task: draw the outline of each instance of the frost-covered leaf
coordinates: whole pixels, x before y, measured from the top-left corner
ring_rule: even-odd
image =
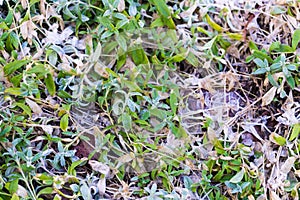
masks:
[[[126,112],[122,114],[121,119],[122,117],[122,121],[123,127],[124,127],[126,131],[128,131],[132,129],[132,120],[131,116],[127,113]]]
[[[237,183],[241,182],[244,176],[245,172],[245,171],[243,168],[233,176],[229,181],[229,182],[233,183]]]
[[[80,189],[81,194],[83,199],[85,200],[89,200],[93,199],[92,196],[91,191],[87,184],[85,184],[87,183],[83,181],[81,186]]]

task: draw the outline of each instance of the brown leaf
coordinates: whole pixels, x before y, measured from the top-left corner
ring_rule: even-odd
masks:
[[[39,115],[43,112],[41,108],[37,103],[33,101],[28,98],[25,99],[25,100],[29,107],[31,108],[32,112],[38,115]]]
[[[105,70],[107,68],[98,62],[94,65],[94,68],[95,72],[101,76],[101,77],[108,78],[109,76],[108,72]]]
[[[101,173],[105,175],[106,176],[108,175],[110,170],[109,166],[106,166],[108,165],[102,163],[95,160],[91,160],[90,159],[89,164],[92,168],[93,170]]]
[[[39,9],[40,7],[40,13],[45,16],[46,15],[45,6],[45,0],[40,0]]]
[[[28,38],[28,27],[27,26],[29,21],[26,21],[22,23],[20,27],[20,31],[23,38],[26,39]]]
[[[265,106],[270,104],[274,98],[276,94],[277,87],[275,87],[273,86],[262,98],[262,106]]]

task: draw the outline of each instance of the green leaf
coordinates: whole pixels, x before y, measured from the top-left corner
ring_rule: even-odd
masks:
[[[31,115],[31,110],[29,106],[28,106],[23,103],[15,103],[15,105],[21,108],[25,113],[31,117],[32,113]]]
[[[9,30],[9,28],[6,24],[5,22],[1,22],[0,25],[0,29],[7,30]]]
[[[277,41],[275,42],[274,42],[270,45],[269,50],[270,52],[275,51],[279,49],[281,44],[279,44],[281,43]]]
[[[258,58],[257,58],[253,60],[256,64],[258,66],[261,68],[266,68],[267,66],[264,61]]]
[[[12,196],[11,200],[19,200],[20,199],[18,195],[17,195],[15,192]]]
[[[9,11],[5,19],[5,23],[8,24],[6,25],[10,27],[13,21],[14,10],[13,9],[9,9]]]
[[[269,136],[274,140],[274,142],[281,146],[284,146],[286,143],[286,139],[283,137],[275,133],[273,133]]]
[[[270,70],[273,72],[275,72],[281,69],[282,64],[279,62],[277,62],[275,63],[270,66]]]
[[[20,86],[20,83],[23,77],[23,73],[21,73],[19,74],[14,76],[10,79],[11,83],[14,83],[12,84],[16,87]]]
[[[243,34],[239,33],[229,33],[231,32],[227,33],[227,36],[232,39],[240,41],[243,39]]]
[[[294,31],[292,38],[292,47],[295,51],[297,47],[300,40],[300,29],[298,29]]]
[[[278,84],[273,77],[273,75],[269,73],[268,74],[268,79],[269,81],[273,86],[278,87]]]
[[[30,62],[29,60],[17,60],[12,62],[11,62],[4,66],[4,73],[6,76],[11,74],[26,64]]]
[[[133,60],[136,65],[143,64],[148,64],[149,62],[149,61],[146,54],[142,48],[138,48],[140,49],[136,49],[131,52],[131,56]]]
[[[294,89],[295,87],[295,81],[293,77],[291,76],[287,77],[286,78],[288,83],[291,88]]]
[[[68,169],[68,174],[74,176],[76,176],[76,172],[75,168],[83,163],[89,159],[87,158],[81,158],[81,159],[74,162],[73,161],[71,165]]]
[[[4,128],[0,133],[1,137],[5,136],[5,135],[11,131],[12,127],[13,126],[8,126]]]
[[[170,126],[171,129],[173,134],[174,134],[176,138],[187,138],[188,135],[184,128],[181,126],[178,127],[178,128],[172,123]]]
[[[243,168],[242,169],[241,171],[240,171],[229,180],[229,182],[233,183],[237,183],[241,182],[244,176],[245,172]]]
[[[127,113],[126,112],[122,114],[122,124],[125,130],[128,131],[132,129],[132,120],[131,116]]]
[[[193,53],[189,52],[186,58],[186,60],[187,62],[195,67],[198,67],[199,65],[200,64],[198,59]]]
[[[47,70],[43,64],[38,64],[36,65],[27,71],[28,74],[33,74],[31,73],[37,74],[41,74],[39,75],[45,76],[48,72],[49,74],[49,70]]]
[[[186,57],[186,54],[184,53],[180,53],[182,54],[178,54],[170,58],[170,62],[179,62],[183,61]]]
[[[267,70],[266,68],[260,68],[258,69],[251,74],[256,75],[264,74],[268,71]]]
[[[125,86],[128,87],[130,91],[135,91],[142,92],[143,91],[138,85],[135,81],[132,81],[122,80],[122,84],[123,82]]]
[[[219,32],[222,32],[223,30],[223,28],[212,20],[208,14],[207,13],[205,17],[206,19],[208,24],[215,30]]]
[[[53,188],[51,187],[45,187],[47,188],[42,188],[44,189],[40,190],[37,196],[43,195],[52,194],[53,190]]]
[[[48,73],[45,79],[44,79],[46,87],[48,91],[51,96],[54,96],[56,91],[56,85],[55,85],[53,77],[51,73]]]
[[[258,50],[254,50],[253,52],[253,56],[257,58],[263,59],[267,59],[268,62],[271,63],[273,62],[273,59],[269,56],[268,55],[268,54],[262,51]]]
[[[154,109],[149,110],[150,114],[155,116],[162,120],[166,118],[167,118],[168,114],[167,116],[167,111],[156,108],[152,108]]]
[[[19,39],[18,35],[14,32],[10,32],[6,41],[6,47],[9,52],[13,51],[14,50],[18,49],[19,45]]]
[[[289,141],[292,141],[299,136],[300,132],[300,123],[296,124],[293,126],[292,132],[290,136]]]
[[[174,21],[172,20],[171,13],[165,1],[163,0],[156,0],[152,1],[157,9],[157,10],[162,17],[162,20],[169,28],[174,29],[176,28]]]
[[[60,90],[58,92],[58,96],[65,99],[66,98],[72,98],[72,96],[68,93],[66,91]]]
[[[252,41],[250,41],[249,44],[249,48],[252,50],[259,50],[256,44]]]
[[[20,96],[22,92],[21,88],[7,88],[7,90],[6,88],[4,92],[8,94],[19,96]]]
[[[125,37],[119,34],[116,36],[116,40],[120,46],[124,51],[127,51],[127,48],[126,39],[124,38]]]
[[[294,51],[294,49],[288,45],[282,44],[281,44],[278,50],[277,51],[277,52],[288,53],[293,53]]]
[[[61,119],[60,122],[60,128],[64,131],[66,131],[68,127],[69,119],[69,115],[68,114],[64,114]]]
[[[146,126],[150,126],[150,124],[144,120],[136,120],[134,121],[137,125],[138,124]]]
[[[105,68],[105,71],[112,76],[116,78],[119,78],[119,75],[109,68]]]
[[[296,71],[297,69],[297,67],[295,65],[291,64],[285,66],[289,69],[288,70],[292,71]]]
[[[172,91],[170,95],[170,106],[173,113],[175,115],[177,111],[178,103],[176,94]]]
[[[163,23],[162,17],[160,17],[156,19],[151,23],[150,28],[160,27],[164,26],[164,21]]]
[[[9,188],[9,192],[12,194],[16,192],[18,189],[18,179],[14,179],[14,180],[10,182]]]
[[[56,194],[53,199],[54,200],[62,200],[62,198],[57,194]]]

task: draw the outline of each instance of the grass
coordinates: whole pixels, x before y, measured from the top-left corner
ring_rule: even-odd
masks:
[[[239,3],[228,1],[176,1],[154,0],[149,1],[117,0],[28,1],[0,0],[0,157],[0,200],[34,199],[38,200],[47,199],[221,199],[299,199],[299,99],[299,52],[300,30],[298,26],[298,1],[280,3],[273,1],[260,4],[246,1]]]

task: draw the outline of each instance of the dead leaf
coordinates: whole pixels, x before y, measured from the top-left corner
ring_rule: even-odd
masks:
[[[262,98],[262,106],[265,106],[270,104],[274,98],[276,94],[277,87],[273,86]]]
[[[234,45],[230,45],[232,46],[229,46],[226,50],[227,53],[235,57],[236,58],[240,59],[240,54],[239,49]]]
[[[180,17],[184,18],[188,18],[188,17],[192,16],[192,15],[198,6],[197,3],[194,3],[193,6],[189,7],[190,8],[185,11],[179,14],[180,16]]]
[[[28,105],[31,109],[33,113],[39,115],[43,112],[41,108],[37,103],[33,101],[28,98],[25,99],[25,100]]]
[[[125,72],[125,70],[129,69],[131,72],[135,67],[136,69],[136,66],[130,57],[129,56],[126,60],[126,62],[122,68],[121,67],[120,72]]]
[[[24,9],[28,8],[27,7],[27,0],[20,0],[23,10]]]
[[[287,175],[291,170],[294,165],[294,163],[296,160],[296,158],[294,157],[289,157],[284,163],[281,167],[280,172],[281,173],[284,175]]]
[[[45,0],[40,0],[39,9],[40,7],[40,13],[45,16],[46,15],[45,6]]]
[[[214,142],[217,140],[217,135],[215,131],[215,130],[210,127],[208,127],[207,130],[207,136],[209,141],[213,143]]]
[[[256,199],[252,196],[254,195],[249,195],[248,198],[248,200],[254,200]]]
[[[110,170],[109,166],[106,166],[108,165],[102,163],[95,160],[91,160],[90,159],[89,164],[92,168],[93,170],[101,173],[105,175],[106,176],[108,175]]]
[[[117,7],[118,11],[119,12],[123,12],[125,9],[125,0],[120,0]]]
[[[281,198],[273,191],[271,191],[270,194],[270,200],[281,200]]]
[[[73,33],[73,30],[69,27],[65,28],[61,33],[58,33],[58,24],[55,24],[51,27],[52,31],[45,31],[46,33],[46,38],[45,38],[41,41],[46,44],[63,44],[63,42],[69,38]]]
[[[108,72],[105,70],[107,68],[98,62],[96,62],[95,66],[94,64],[94,69],[96,73],[100,75],[101,77],[108,78],[109,76]]]
[[[27,190],[22,186],[20,185],[19,184],[16,192],[18,196],[24,198],[28,197],[28,195]]]
[[[50,125],[42,125],[42,129],[47,133],[51,135],[53,132],[53,127]]]
[[[100,194],[103,195],[105,193],[106,189],[106,180],[107,179],[103,178],[99,180],[97,184],[97,188],[98,188]]]
[[[20,27],[20,31],[23,38],[26,39],[28,38],[28,30],[27,26],[29,21],[26,21],[22,23]]]
[[[131,152],[122,156],[117,159],[118,160],[118,164],[117,164],[116,168],[118,168],[124,164],[129,162],[133,160],[135,157],[134,153]]]

